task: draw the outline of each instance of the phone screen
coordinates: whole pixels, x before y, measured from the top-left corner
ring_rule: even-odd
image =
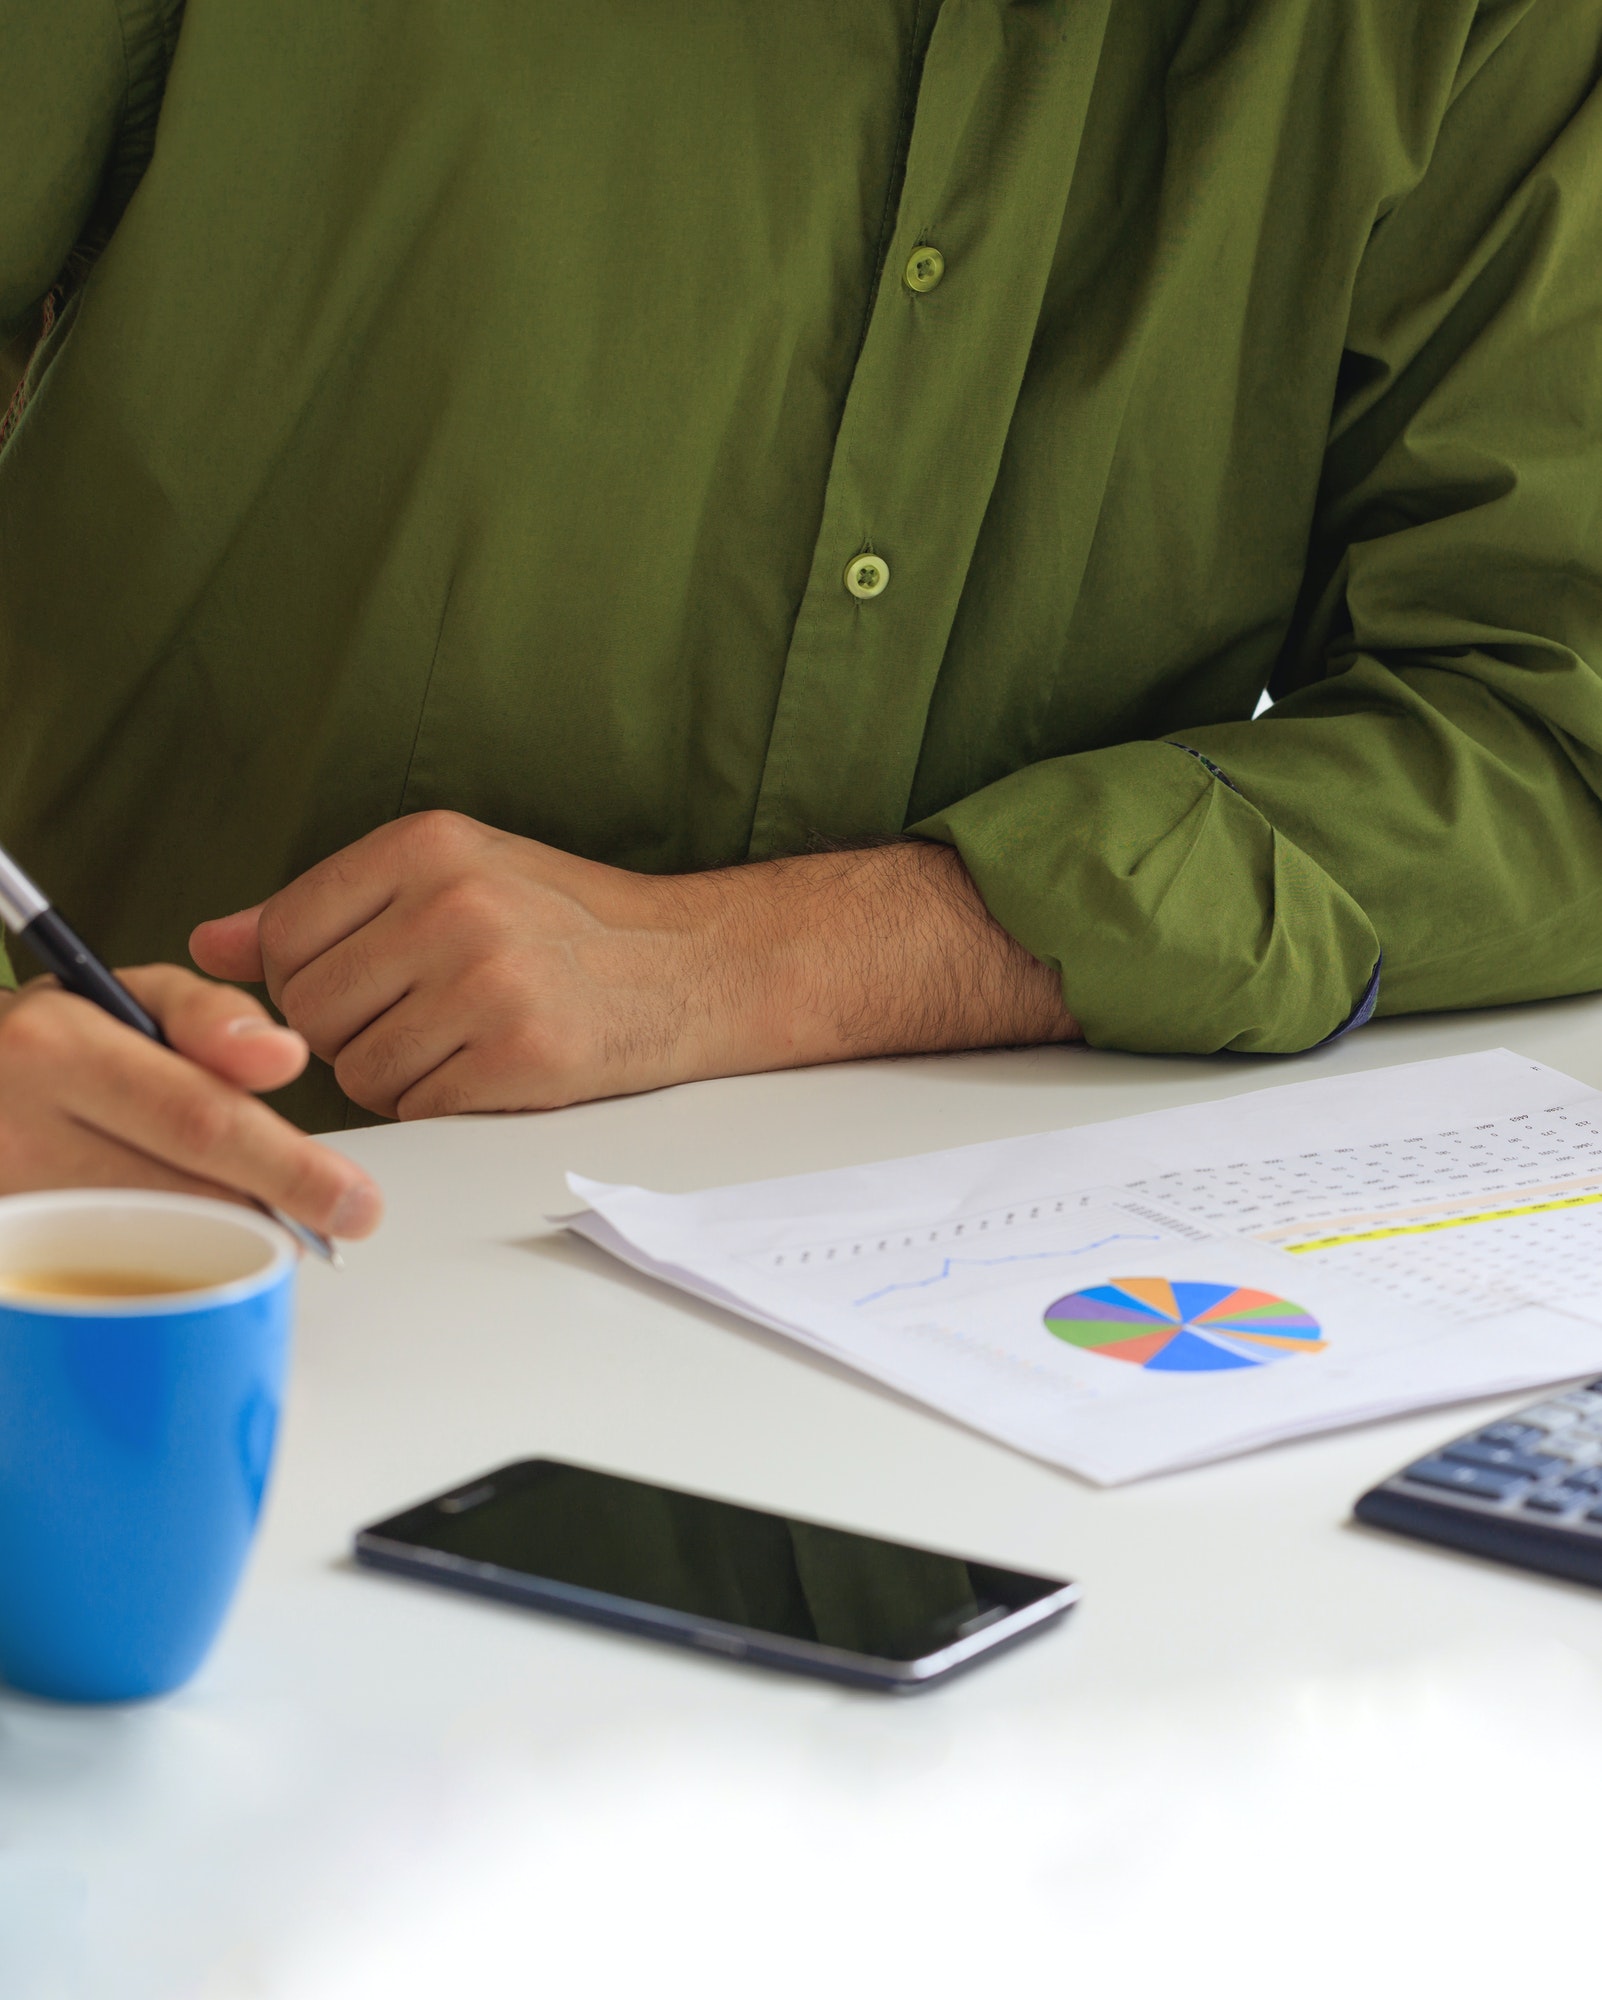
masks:
[[[556,1461],[540,1460],[517,1464],[369,1530],[368,1535],[534,1578],[668,1610],[691,1620],[710,1619],[780,1639],[800,1640],[893,1662],[917,1661],[1065,1588],[1063,1583]]]

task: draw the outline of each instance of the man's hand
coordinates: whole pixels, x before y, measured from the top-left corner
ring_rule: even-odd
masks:
[[[744,866],[699,875],[652,877],[600,865],[446,812],[426,812],[387,825],[320,864],[263,905],[199,926],[190,943],[197,964],[223,979],[265,982],[274,1001],[360,1106],[404,1119],[458,1112],[546,1108],[680,1081],[880,1054],[1075,1039],[1055,976],[992,922],[954,852],[922,842]]]
[[[251,1094],[283,1086],[300,1073],[308,1056],[302,1037],[274,1023],[251,996],[206,982],[177,967],[155,965],[119,975],[166,1032],[171,1047],[163,1048],[44,978],[0,997],[0,1193],[83,1186],[140,1187],[209,1195],[254,1196],[327,1234],[360,1238],[376,1227],[383,1206],[376,1187],[357,1166],[297,1131]]]

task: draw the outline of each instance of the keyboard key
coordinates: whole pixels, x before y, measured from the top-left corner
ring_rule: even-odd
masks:
[[[1475,1442],[1488,1446],[1503,1446],[1517,1449],[1541,1443],[1547,1434],[1541,1427],[1514,1422],[1501,1422],[1488,1427],[1464,1442]]]
[[[1466,1494],[1487,1500],[1499,1500],[1516,1491],[1527,1483],[1525,1476],[1456,1462],[1437,1457],[1424,1459],[1406,1468],[1404,1477],[1413,1482]]]
[[[1559,1515],[1566,1513],[1578,1503],[1578,1497],[1560,1492],[1541,1491],[1528,1495],[1522,1502],[1523,1509],[1544,1514]]]
[[[1556,1430],[1566,1428],[1579,1422],[1579,1411],[1557,1402],[1546,1402],[1521,1413],[1521,1420],[1548,1430]]]
[[[1562,1461],[1551,1456],[1525,1453],[1500,1445],[1486,1446],[1471,1439],[1452,1444],[1441,1455],[1454,1462],[1508,1472],[1523,1478],[1540,1478],[1561,1468]]]

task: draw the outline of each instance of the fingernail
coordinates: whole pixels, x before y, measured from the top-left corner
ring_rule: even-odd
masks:
[[[232,1037],[245,1038],[269,1034],[282,1034],[294,1032],[270,1020],[259,1016],[238,1016],[227,1022],[226,1032]]]
[[[381,1209],[381,1199],[376,1189],[370,1183],[356,1183],[346,1188],[336,1203],[329,1219],[329,1233],[335,1236],[358,1237],[368,1232],[377,1222]]]

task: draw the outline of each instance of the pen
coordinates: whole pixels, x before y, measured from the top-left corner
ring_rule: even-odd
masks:
[[[87,946],[12,859],[0,847],[0,916],[67,990],[91,1002],[117,1020],[164,1046],[168,1045],[159,1024]],[[337,1267],[342,1261],[330,1240],[266,1202],[253,1197],[253,1203],[306,1248]]]

